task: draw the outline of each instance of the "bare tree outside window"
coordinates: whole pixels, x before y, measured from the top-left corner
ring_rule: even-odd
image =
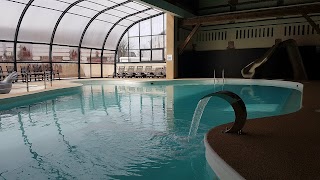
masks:
[[[120,43],[118,49],[118,56],[121,57],[127,57],[128,55],[128,43],[127,38],[123,38]]]

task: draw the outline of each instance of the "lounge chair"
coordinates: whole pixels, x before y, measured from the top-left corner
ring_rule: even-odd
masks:
[[[135,77],[134,67],[135,68],[134,66],[129,66],[129,67],[126,73],[125,77],[126,77],[130,78]]]
[[[6,66],[7,71],[8,75],[14,71],[14,66]]]
[[[163,68],[159,67],[158,66],[155,70],[154,76],[158,78],[162,78],[165,77],[164,73],[163,72]]]
[[[125,75],[125,66],[119,66],[118,71],[116,74],[116,77],[121,78],[125,77],[126,73]]]
[[[145,71],[146,77],[149,78],[153,78],[154,77],[154,73],[152,69],[152,66],[146,66]]]
[[[17,79],[18,75],[19,74],[15,71],[14,71],[8,75],[3,81],[0,81],[0,94],[7,94],[11,91],[12,87],[13,80],[14,82]]]
[[[43,80],[44,76],[44,72],[43,74],[41,65],[39,66],[36,64],[32,66],[33,68],[32,67],[33,71],[32,74],[34,75],[35,81],[39,80]]]
[[[137,78],[141,78],[146,77],[146,75],[143,71],[143,66],[137,66],[135,77]]]

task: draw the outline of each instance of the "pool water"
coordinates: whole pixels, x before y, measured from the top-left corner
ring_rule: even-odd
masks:
[[[221,90],[228,90],[236,93],[244,100],[248,111],[248,118],[264,117],[293,112],[300,108],[301,100],[301,92],[296,90],[276,87],[226,85],[222,86],[205,84],[201,85],[112,85],[95,83],[86,85],[68,94],[47,98],[40,102],[34,102],[10,109],[2,107],[0,118],[0,179],[168,179],[188,179],[209,180],[218,179],[207,163],[205,157],[205,149],[203,144],[204,134],[210,129],[218,125],[233,121],[234,113],[231,106],[222,99],[214,97],[208,102],[196,133],[190,136],[189,132],[194,111],[200,98],[210,93]]]

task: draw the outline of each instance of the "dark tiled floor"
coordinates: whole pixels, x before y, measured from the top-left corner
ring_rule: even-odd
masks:
[[[246,134],[240,135],[221,133],[227,126],[230,127],[230,123],[211,129],[207,135],[209,143],[215,152],[242,176],[247,179],[320,179],[320,82],[301,82],[304,84],[303,93],[303,108],[297,112],[291,114],[257,119],[248,121],[243,130]]]

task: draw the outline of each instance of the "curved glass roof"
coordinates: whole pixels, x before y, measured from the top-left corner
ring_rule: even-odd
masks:
[[[136,23],[147,18],[162,14],[162,12],[140,3],[130,0],[0,0],[0,39],[9,41],[42,43],[56,45],[54,44],[73,46],[102,49],[115,50],[118,43],[122,36],[130,27]]]

